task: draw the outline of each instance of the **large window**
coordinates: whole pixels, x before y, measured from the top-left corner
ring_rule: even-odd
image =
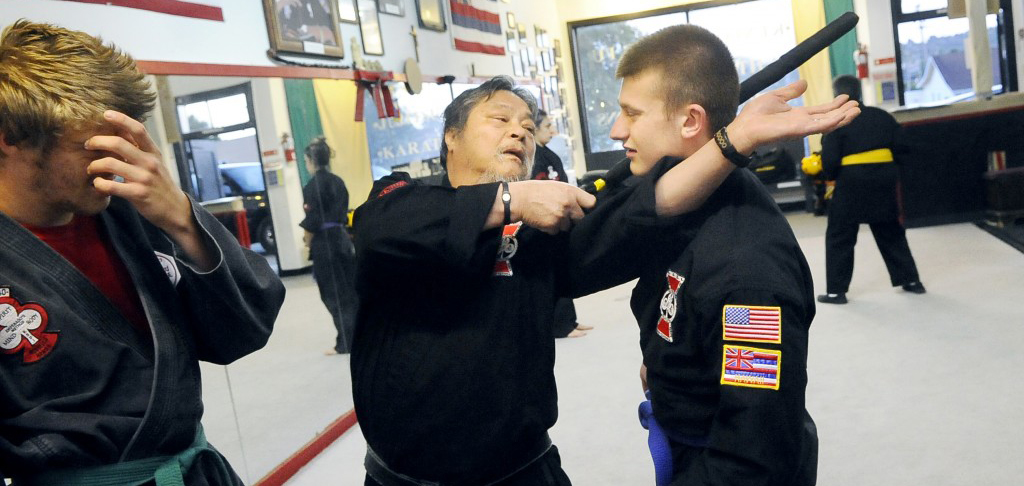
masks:
[[[689,23],[704,27],[722,38],[732,53],[741,81],[777,59],[796,44],[790,0],[755,0],[708,7],[681,7],[640,13],[633,15],[589,20],[570,23],[574,65],[577,82],[588,167],[601,168],[621,157],[621,143],[609,139],[609,133],[619,111],[617,99],[620,83],[615,77],[615,70],[622,55],[628,47],[641,38],[669,26]],[[772,88],[798,79],[798,74],[793,72]]]
[[[908,106],[925,106],[949,103],[976,98],[969,61],[971,54],[968,38],[968,21],[965,17],[952,19],[947,16],[946,2],[937,0],[893,0],[892,6],[895,36],[897,40],[897,76],[900,104]],[[991,93],[998,93],[1015,90],[1017,84],[1014,62],[1011,15],[1003,15],[1009,12],[1009,5],[1001,5],[999,12],[986,15],[986,23],[993,82]]]

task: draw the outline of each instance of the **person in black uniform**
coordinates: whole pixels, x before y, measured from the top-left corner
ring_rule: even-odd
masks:
[[[848,301],[846,296],[853,273],[854,251],[860,224],[868,223],[890,275],[891,284],[912,293],[921,294],[925,292],[906,238],[905,229],[901,223],[898,199],[898,183],[899,173],[894,156],[898,143],[897,136],[900,126],[888,112],[874,107],[865,107],[862,114],[850,124],[822,138],[822,159],[823,173],[827,179],[836,181],[828,212],[828,223],[826,233],[826,270],[827,294],[818,296],[819,303],[844,304]],[[834,82],[834,91],[859,101],[861,92],[860,81],[852,75],[838,76]]]
[[[553,151],[547,148],[547,144],[556,133],[550,118],[544,110],[538,109],[534,119],[536,130],[535,136],[536,148],[535,160],[530,175],[530,179],[539,180],[550,180],[568,182],[562,161]],[[573,337],[581,337],[586,335],[586,331],[591,330],[593,326],[583,326],[578,324],[576,311],[572,299],[562,297],[556,301],[554,334],[556,338]]]
[[[643,268],[630,303],[640,328],[643,359],[641,374],[649,399],[640,409],[650,411],[666,437],[669,461],[655,461],[659,478],[678,486],[759,484],[804,486],[815,484],[817,440],[814,424],[805,407],[808,330],[815,313],[811,273],[794,235],[777,205],[751,171],[735,170],[698,210],[664,223],[663,236],[650,256],[637,262]],[[675,166],[689,164],[694,154],[712,138],[742,166],[751,150],[730,151],[728,147],[735,117],[739,94],[737,73],[726,45],[703,27],[684,25],[666,28],[634,43],[621,58],[616,75],[623,80],[619,96],[621,111],[609,135],[624,144],[633,174],[654,178]]]
[[[350,352],[355,326],[355,319],[358,303],[354,288],[355,268],[354,247],[345,226],[348,218],[349,196],[343,180],[328,170],[333,151],[322,135],[315,139],[305,148],[305,161],[308,171],[314,175],[303,189],[304,207],[307,216],[299,224],[304,230],[304,240],[310,250],[314,276],[319,288],[321,299],[331,314],[337,333],[335,346],[325,354],[346,354]]]
[[[657,181],[649,177],[611,195],[584,217],[583,209],[594,205],[594,197],[565,183],[527,179],[535,150],[532,96],[500,76],[458,96],[446,110],[441,160],[447,171],[442,186],[427,186],[397,172],[376,182],[367,202],[356,210],[357,282],[360,304],[352,356],[353,394],[367,448],[365,484],[386,486],[416,484],[529,486],[570,484],[547,434],[557,415],[554,375],[553,310],[556,297],[585,295],[637,277],[636,255],[648,255],[660,219],[693,210],[734,167],[711,142],[688,161],[665,172]],[[737,145],[746,149],[784,137],[800,135],[838,125],[848,116],[849,106],[831,103],[822,114],[785,104],[792,96],[782,93],[750,102],[733,125]]]
[[[285,287],[264,258],[240,246],[236,238],[174,182],[158,146],[143,124],[157,97],[131,56],[91,35],[51,25],[18,20],[0,34],[0,248],[0,484],[136,484],[173,483],[194,486],[239,486],[243,484],[225,458],[206,441],[201,424],[204,409],[199,360],[226,365],[265,346],[285,296]]]

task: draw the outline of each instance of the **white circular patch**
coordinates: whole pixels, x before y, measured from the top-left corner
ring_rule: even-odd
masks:
[[[154,251],[155,255],[160,263],[165,273],[171,282],[173,286],[176,286],[180,279],[181,275],[174,258],[163,253]]]

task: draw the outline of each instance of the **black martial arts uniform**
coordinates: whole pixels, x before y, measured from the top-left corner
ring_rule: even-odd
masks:
[[[348,217],[349,195],[343,180],[326,169],[316,170],[313,177],[303,189],[303,193],[306,216],[299,226],[313,234],[310,244],[310,258],[313,263],[313,271],[322,301],[330,313],[337,331],[335,351],[342,354],[350,352],[354,332],[356,311],[358,304],[354,286],[355,270],[354,248],[345,225]]]
[[[899,171],[894,161],[879,163],[852,163],[843,161],[844,157],[879,149],[897,150],[897,134],[900,127],[893,117],[884,110],[865,106],[859,115],[850,124],[824,136],[822,140],[822,155],[823,173],[827,179],[836,181],[833,197],[829,204],[826,237],[826,265],[827,293],[842,294],[847,292],[853,274],[854,250],[860,224],[865,223],[869,225],[889,273],[892,285],[897,286],[919,281],[918,272],[907,241],[904,227],[901,222],[897,196]]]
[[[559,157],[550,149],[543,145],[537,144],[536,151],[530,177],[531,179],[552,180],[568,182],[563,163]]]
[[[428,186],[413,182],[403,173],[378,180],[368,201],[356,211],[357,287],[361,301],[352,358],[355,407],[369,448],[367,475],[388,486],[387,476],[397,474],[445,485],[521,485],[568,484],[546,432],[557,418],[552,323],[555,297],[583,295],[636,278],[636,266],[630,264],[654,231],[654,184],[638,185],[615,196],[613,203],[579,221],[571,234],[550,235],[521,224],[481,231],[498,192],[498,183],[458,187]]]
[[[178,454],[193,444],[202,413],[199,359],[225,365],[262,347],[266,342],[284,297],[284,287],[263,257],[239,247],[237,240],[212,216],[193,202],[193,213],[208,243],[215,246],[217,266],[209,272],[198,272],[182,257],[179,247],[157,228],[142,218],[127,201],[115,197],[98,219],[128,271],[145,311],[151,338],[133,328],[131,323],[79,270],[17,222],[0,213],[0,331],[0,475],[28,485],[37,474]],[[241,485],[240,481],[216,450],[209,449],[197,456],[184,476],[185,484],[203,486]]]
[[[535,161],[529,178],[537,180],[552,180],[568,182],[568,178],[565,172],[561,159],[553,151],[538,143],[535,155]],[[554,331],[556,339],[565,337],[577,328],[577,316],[572,298],[558,298],[555,305]]]
[[[725,485],[814,485],[817,459],[817,433],[805,406],[808,329],[816,311],[809,267],[784,216],[756,177],[747,170],[735,170],[698,210],[666,222],[658,248],[639,262],[644,270],[632,294],[631,307],[640,327],[642,349],[654,415],[670,440],[673,459],[672,486]],[[651,172],[660,175],[679,160],[665,157]]]

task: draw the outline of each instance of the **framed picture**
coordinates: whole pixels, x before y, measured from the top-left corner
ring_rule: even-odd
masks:
[[[529,59],[528,49],[524,48],[519,50],[519,55],[523,69],[523,76],[528,76],[528,69],[530,64]]]
[[[517,26],[519,41],[524,44],[527,43],[527,36],[526,29],[525,25],[521,24],[518,24]]]
[[[540,52],[540,70],[546,72],[550,70],[552,65],[549,55],[549,51],[543,48]]]
[[[534,29],[535,41],[535,45],[541,48],[546,47],[545,43],[546,39],[546,31],[543,29],[535,25]]]
[[[511,57],[513,68],[513,75],[516,77],[522,77],[523,75],[522,62],[521,64],[520,56],[514,53]]]
[[[506,32],[506,47],[508,51],[514,51],[518,50],[518,43],[517,39],[516,32],[510,30]]]
[[[341,40],[337,4],[332,0],[263,0],[264,8],[271,48],[277,51],[307,54],[332,57],[344,57],[344,51]]]
[[[379,12],[391,15],[405,17],[405,9],[404,0],[379,0]]]
[[[517,27],[515,16],[513,12],[509,11],[506,15],[507,24],[507,28],[514,31]]]
[[[355,4],[355,0],[337,0],[338,6],[338,15],[341,22],[351,23],[355,24],[358,23],[358,17]]]
[[[560,40],[558,39],[554,39],[553,42],[553,50],[555,59],[561,59],[562,55],[561,54],[561,49]]]
[[[357,4],[360,32],[361,32],[362,44],[364,54],[381,56],[384,55],[384,49],[379,19],[377,0],[356,0]]]
[[[416,0],[417,12],[419,23],[422,28],[439,32],[444,32],[447,30],[442,0]]]
[[[538,57],[535,48],[531,47],[526,49],[528,52],[528,65],[535,67],[538,65]]]

